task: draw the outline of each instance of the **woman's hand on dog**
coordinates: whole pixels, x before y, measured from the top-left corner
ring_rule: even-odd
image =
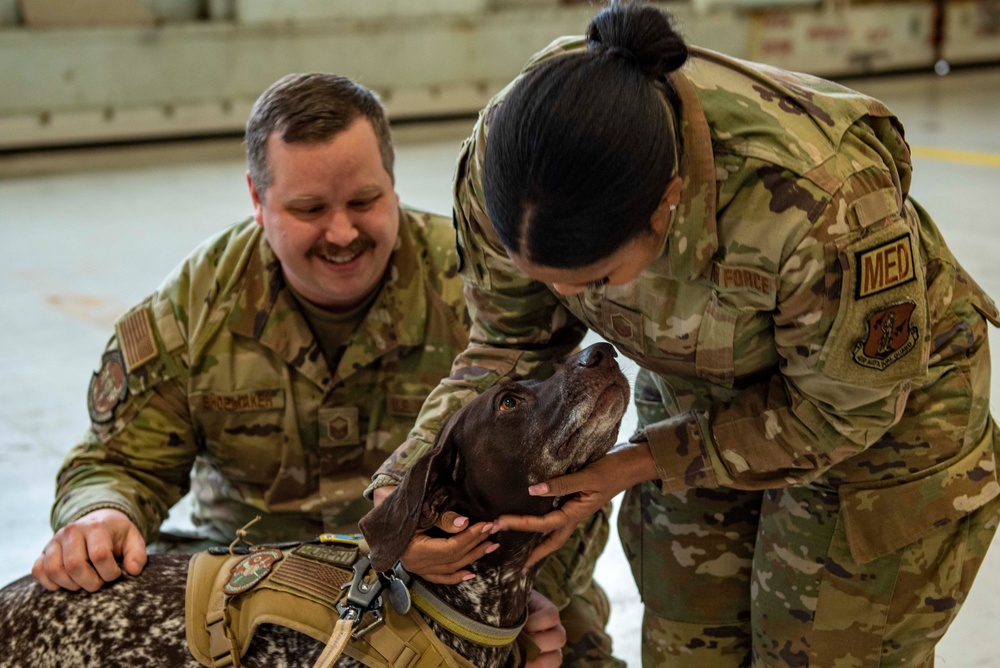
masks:
[[[487,540],[494,531],[495,525],[491,522],[482,522],[468,526],[468,518],[447,510],[437,519],[435,526],[452,535],[446,538],[431,537],[421,532],[415,534],[400,559],[405,569],[429,582],[440,584],[455,584],[476,577],[465,567],[499,547],[498,543]],[[383,486],[376,489],[373,494],[374,505],[380,505],[396,486]]]
[[[535,645],[541,653],[534,659],[526,663],[524,668],[556,668],[562,664],[562,649],[566,643],[566,631],[561,622],[558,610],[550,600],[536,590],[532,590],[528,603],[528,616],[522,631]]]
[[[82,589],[94,593],[106,583],[115,580],[122,575],[122,568],[131,575],[139,575],[146,563],[146,545],[138,529],[128,517],[120,511],[111,508],[96,510],[69,524],[58,531],[44,548],[42,554],[33,565],[32,574],[41,585],[52,592],[61,588],[73,591]]]
[[[580,521],[594,514],[619,493],[641,482],[657,478],[656,468],[647,442],[643,441],[636,443],[624,443],[617,446],[605,455],[579,471],[528,487],[532,496],[558,497],[565,496],[571,497],[557,509],[542,516],[514,515],[503,515],[495,522],[499,530],[529,531],[549,534],[545,540],[532,551],[525,568],[529,568],[564,544]]]

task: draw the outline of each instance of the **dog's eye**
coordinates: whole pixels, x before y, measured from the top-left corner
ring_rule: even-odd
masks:
[[[501,411],[513,409],[517,406],[519,402],[518,398],[512,395],[506,395],[502,397],[499,403],[499,407]]]

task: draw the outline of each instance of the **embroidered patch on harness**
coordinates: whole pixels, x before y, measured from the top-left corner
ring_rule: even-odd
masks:
[[[305,544],[293,550],[295,553],[304,557],[330,564],[341,568],[350,569],[358,557],[359,551],[357,547],[349,548],[345,548],[337,546],[332,546],[309,544]]]
[[[906,234],[890,240],[874,248],[855,253],[857,278],[856,283],[856,299],[863,299],[910,282],[916,279],[910,235]]]
[[[279,585],[283,585],[318,597],[331,602],[338,600],[342,594],[342,586],[353,577],[352,571],[300,556],[297,551],[287,557],[275,571],[269,582]]]
[[[101,368],[92,375],[88,390],[88,409],[91,420],[97,424],[104,424],[110,422],[114,416],[114,410],[127,398],[129,389],[122,355],[120,350],[112,350],[103,355]]]
[[[254,587],[268,575],[276,562],[282,558],[282,551],[276,548],[268,548],[253,551],[242,559],[232,568],[230,577],[221,589],[228,595],[235,595],[243,593]]]
[[[124,355],[127,371],[132,372],[157,356],[157,348],[148,311],[143,307],[135,310],[124,317],[116,323],[115,328]]]
[[[853,358],[856,364],[881,371],[907,354],[915,347],[919,337],[918,328],[909,321],[916,305],[913,301],[903,301],[871,312],[865,322],[867,331],[865,338],[856,342],[853,351]]]

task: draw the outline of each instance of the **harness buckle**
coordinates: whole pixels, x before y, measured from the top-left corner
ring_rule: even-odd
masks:
[[[377,576],[374,581],[368,582],[365,578],[370,569],[370,561],[369,557],[363,557],[353,565],[353,577],[349,584],[345,583],[344,588],[348,589],[347,595],[336,606],[341,619],[352,621],[353,627],[357,628],[365,613],[372,612],[376,617],[376,623],[381,620],[381,613],[380,609],[382,605],[381,593],[385,585],[383,578]]]
[[[352,633],[351,637],[355,640],[359,640],[385,622],[384,618],[380,609],[377,608],[370,611],[373,619],[368,623]],[[354,625],[357,625],[357,620]]]

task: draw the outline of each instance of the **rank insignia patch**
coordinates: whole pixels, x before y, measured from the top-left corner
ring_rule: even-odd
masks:
[[[101,369],[92,375],[88,390],[88,409],[91,420],[96,424],[104,424],[113,420],[115,408],[124,401],[128,394],[128,386],[122,354],[120,350],[113,350],[103,354]]]
[[[356,445],[360,444],[359,425],[359,409],[355,406],[340,406],[329,408],[320,408],[319,420],[321,424],[325,423],[325,434],[321,434],[321,445],[344,446]]]
[[[867,332],[865,338],[857,342],[853,349],[853,360],[860,365],[882,371],[912,350],[916,345],[919,335],[918,328],[909,321],[916,305],[913,301],[904,301],[876,310],[869,314],[866,323]]]
[[[236,595],[248,591],[265,578],[270,572],[275,563],[282,558],[281,550],[274,548],[255,550],[243,558],[232,568],[230,577],[222,588],[223,592],[229,595]]]

